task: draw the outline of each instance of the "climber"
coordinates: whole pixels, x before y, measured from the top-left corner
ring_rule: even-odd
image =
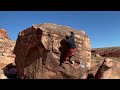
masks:
[[[76,51],[76,47],[74,37],[75,39],[74,34],[75,33],[71,31],[71,35],[69,36],[67,35],[65,40],[68,44],[69,45],[69,49],[68,49],[67,53],[64,58],[64,62],[66,62],[68,57],[69,57],[69,59],[70,63],[72,63],[73,65],[74,62],[70,60],[71,57],[74,56],[74,52]]]

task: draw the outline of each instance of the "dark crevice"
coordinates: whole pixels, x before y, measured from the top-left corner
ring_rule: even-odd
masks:
[[[94,75],[92,74],[88,74],[87,79],[95,79]]]
[[[9,64],[5,67],[3,69],[4,74],[3,72],[3,74],[9,79],[19,79],[19,78],[16,66],[11,63]]]

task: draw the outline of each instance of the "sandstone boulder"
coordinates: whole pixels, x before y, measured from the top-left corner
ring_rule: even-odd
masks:
[[[98,70],[95,76],[96,79],[120,79],[120,62],[110,59],[106,58],[103,63]]]
[[[18,71],[19,77],[22,79],[86,79],[89,71],[91,67],[91,54],[89,38],[82,32],[71,28],[66,26],[58,25],[49,23],[45,23],[45,24],[34,25],[20,32],[19,33],[14,50],[14,54],[16,55],[15,61]],[[66,35],[70,34],[70,31],[74,31],[75,33],[75,39],[77,47],[77,51],[76,51],[74,56],[70,59],[72,60],[76,63],[73,64],[67,63],[60,64],[62,60],[68,49],[68,48],[64,40]]]

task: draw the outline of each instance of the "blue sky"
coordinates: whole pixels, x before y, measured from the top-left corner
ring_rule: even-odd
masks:
[[[0,11],[0,28],[6,29],[7,31],[8,36],[9,34],[10,39],[15,40],[17,39],[18,32],[29,27],[33,25],[34,24],[49,23],[53,23],[68,26],[75,29],[80,30],[84,30],[89,37],[90,39],[90,44],[91,48],[106,47],[120,46],[120,11]]]

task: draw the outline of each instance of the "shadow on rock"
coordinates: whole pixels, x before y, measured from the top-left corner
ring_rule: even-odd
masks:
[[[9,64],[5,67],[3,69],[4,75],[9,79],[19,79],[18,76],[17,70],[16,66],[11,63]]]

